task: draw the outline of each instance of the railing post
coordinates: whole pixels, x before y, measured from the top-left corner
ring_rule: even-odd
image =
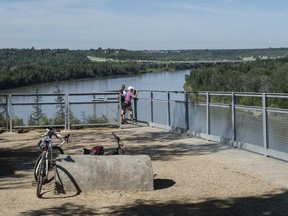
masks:
[[[6,119],[5,117],[6,121],[6,130],[10,129],[9,128],[9,123],[8,122],[10,118],[10,116],[8,108],[8,95],[5,96],[6,110],[5,108],[6,112]]]
[[[189,105],[189,99],[188,94],[185,90],[184,94],[185,100],[185,116],[186,128],[186,132],[188,132],[190,128],[189,121],[189,108],[188,103]]]
[[[232,101],[231,105],[232,123],[232,136],[233,142],[236,141],[237,137],[236,136],[236,115],[235,110],[236,112],[235,107],[236,102],[235,99],[235,95],[234,91],[231,95],[231,99]]]
[[[206,94],[206,117],[207,117],[206,122],[207,126],[206,124],[207,135],[210,135],[210,95],[208,91]]]
[[[118,94],[118,112],[119,126],[120,130],[122,127],[122,119],[121,115],[122,109],[122,96],[120,91]]]
[[[267,105],[267,100],[266,95],[264,92],[262,95],[262,105],[263,121],[263,145],[265,146],[263,146],[266,151],[268,149],[267,132],[267,109],[266,111]]]
[[[71,130],[70,129],[70,108],[69,99],[69,95],[67,94],[65,94],[65,108],[66,112],[65,121],[65,129]]]
[[[138,99],[136,97],[134,100],[134,118],[137,122],[138,117],[137,112],[137,103]]]
[[[8,111],[10,118],[9,124],[10,126],[9,125],[10,132],[12,132],[13,126],[12,122],[13,118],[12,105],[12,94],[9,94],[9,98],[8,102],[9,100],[8,107]]]
[[[153,91],[150,91],[150,123],[153,123]]]
[[[170,110],[170,93],[171,92],[167,91],[167,124],[170,128],[171,123]]]

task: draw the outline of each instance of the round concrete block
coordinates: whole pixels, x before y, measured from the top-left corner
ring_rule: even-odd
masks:
[[[151,158],[147,155],[107,155],[103,156],[85,155],[61,155],[57,158],[56,167],[55,182],[56,186],[56,190],[60,190],[78,192],[87,192],[93,190],[110,190],[149,191],[154,189],[153,180],[153,172]]]

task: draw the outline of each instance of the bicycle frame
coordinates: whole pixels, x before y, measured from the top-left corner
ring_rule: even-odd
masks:
[[[48,141],[47,146],[47,150],[43,151],[39,157],[40,158],[42,154],[45,154],[45,158],[44,156],[46,166],[45,175],[48,176],[49,171],[48,166],[49,168],[49,161],[52,161],[53,160],[52,147],[52,140],[53,139],[49,138],[44,139]],[[38,163],[36,168],[35,171],[37,173],[38,173],[40,164]]]
[[[39,199],[41,196],[42,185],[45,184],[48,179],[49,169],[49,154],[51,147],[51,140],[47,139],[46,139],[42,142],[45,142],[45,146],[41,146],[43,150],[37,161],[37,165],[35,171],[34,169],[34,173],[36,178],[36,195]],[[52,155],[51,153],[50,155]]]

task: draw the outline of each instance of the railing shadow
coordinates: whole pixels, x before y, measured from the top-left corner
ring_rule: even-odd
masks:
[[[214,142],[210,142],[198,144],[193,144],[192,139],[194,137],[189,137],[184,134],[180,134],[173,132],[147,132],[143,134],[137,134],[137,136],[131,136],[124,139],[132,143],[127,150],[132,154],[148,154],[152,160],[168,160],[175,157],[184,156],[193,156],[210,154],[229,149],[232,147],[223,144]],[[191,143],[190,141],[186,139],[191,139]]]
[[[260,196],[223,199],[207,199],[201,202],[190,203],[173,200],[162,202],[147,200],[136,200],[135,203],[123,206],[123,205],[100,207],[96,204],[93,208],[82,205],[67,203],[60,206],[54,206],[47,208],[43,208],[40,210],[32,210],[24,212],[21,212],[21,215],[103,215],[132,215],[136,216],[157,215],[169,215],[174,216],[183,215],[228,216],[236,215],[239,216],[269,215],[286,216],[288,211],[288,191],[283,191],[282,193],[276,194],[265,194]]]

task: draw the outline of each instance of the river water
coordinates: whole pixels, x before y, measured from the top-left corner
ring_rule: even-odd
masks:
[[[103,92],[111,90],[118,90],[122,83],[126,85],[126,88],[131,85],[140,90],[147,90],[180,91],[184,91],[183,86],[185,82],[185,75],[189,74],[191,70],[182,70],[180,71],[165,71],[161,72],[147,73],[139,75],[126,77],[120,77],[112,78],[114,77],[99,79],[86,79],[65,81],[59,82],[47,83],[36,85],[29,86],[1,91],[2,94],[11,93],[35,93],[37,88],[39,93],[53,93],[59,86],[59,89],[63,90],[63,93],[87,93],[95,91]]]
[[[1,91],[0,94],[27,93],[35,93],[38,88],[38,93],[49,94],[53,93],[58,88],[66,94],[79,93],[104,92],[111,91],[118,91],[121,84],[125,84],[127,89],[130,85],[135,87],[138,90],[145,90],[178,91],[184,91],[183,86],[185,82],[185,75],[189,74],[191,70],[183,70],[179,71],[168,71],[149,73],[133,76],[102,78],[104,79],[88,79],[74,80],[58,82],[46,83],[28,86]],[[13,106],[12,115],[24,120],[24,124],[27,124],[31,114],[33,113],[33,106]],[[77,106],[75,105],[72,110],[74,115],[80,120],[80,116],[84,113],[88,115],[95,112],[95,106],[81,105]],[[43,104],[42,108],[43,112],[50,118],[54,118],[57,107],[45,106]],[[13,98],[13,102],[24,102],[26,103],[34,101],[33,97],[22,97],[17,96]],[[82,96],[81,99],[77,98],[76,101],[80,101],[85,100]],[[44,102],[48,102],[49,98],[46,97]],[[111,115],[118,112],[115,111],[111,111]],[[88,100],[92,101],[90,95]],[[50,102],[55,102],[53,98]]]

